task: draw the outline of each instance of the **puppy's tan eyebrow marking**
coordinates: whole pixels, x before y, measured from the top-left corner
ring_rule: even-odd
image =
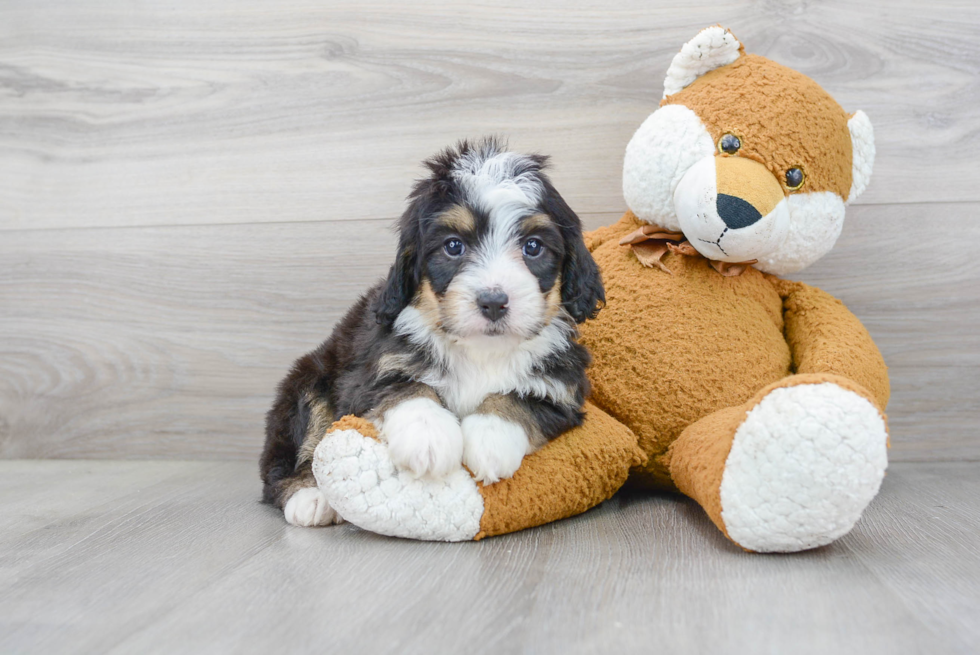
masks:
[[[458,205],[454,205],[439,216],[436,221],[440,224],[458,233],[466,233],[473,232],[476,226],[476,222],[474,217],[469,210],[462,206]]]
[[[539,213],[529,216],[522,220],[522,228],[529,232],[535,230],[553,226],[554,222],[550,215]]]

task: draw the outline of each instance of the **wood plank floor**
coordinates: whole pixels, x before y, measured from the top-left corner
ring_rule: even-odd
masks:
[[[432,544],[377,537],[348,525],[318,529],[289,528],[274,509],[259,504],[255,466],[240,462],[1,461],[0,466],[0,652],[147,653],[235,652],[558,653],[592,652],[898,654],[976,653],[980,642],[980,463],[893,463],[882,490],[853,531],[832,546],[799,555],[755,555],[742,552],[723,539],[694,503],[678,497],[622,494],[585,515],[536,529],[474,543]]]

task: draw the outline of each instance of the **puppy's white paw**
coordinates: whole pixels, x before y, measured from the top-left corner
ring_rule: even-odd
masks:
[[[307,487],[299,490],[290,497],[284,508],[284,515],[287,522],[293,525],[305,527],[324,526],[343,522],[343,520],[335,510],[331,508],[322,492],[317,487]]]
[[[462,420],[463,441],[464,445],[463,462],[470,470],[476,479],[490,485],[502,479],[512,477],[519,467],[524,457],[529,451],[530,443],[524,428],[515,423],[492,414],[471,414]]]
[[[463,448],[462,435],[458,418],[448,410],[429,398],[415,398],[401,403],[385,413],[381,432],[388,445],[390,457],[397,467],[408,471],[417,477],[428,475],[437,478],[445,477],[460,467]]]

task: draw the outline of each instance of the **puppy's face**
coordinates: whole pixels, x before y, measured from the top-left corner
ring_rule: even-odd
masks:
[[[464,143],[426,163],[434,174],[417,185],[409,209],[402,218],[398,261],[393,267],[377,310],[380,322],[391,321],[410,304],[428,329],[439,331],[456,338],[512,336],[523,340],[535,336],[559,314],[566,313],[579,323],[594,314],[605,299],[597,267],[582,243],[580,222],[542,172],[544,158],[505,152],[497,142],[488,140],[474,146]]]
[[[453,205],[436,217],[424,236],[423,283],[415,304],[434,325],[447,333],[459,337],[512,335],[527,339],[534,336],[561,311],[560,286],[559,280],[565,249],[561,234],[551,217],[524,206],[509,206],[482,208]]]

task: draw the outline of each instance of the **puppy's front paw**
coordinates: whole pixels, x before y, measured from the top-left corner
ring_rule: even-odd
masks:
[[[343,522],[342,518],[331,508],[322,492],[317,487],[307,487],[299,490],[290,497],[284,508],[284,516],[288,523],[302,527],[323,526]]]
[[[519,467],[530,445],[526,432],[520,425],[491,414],[473,414],[464,418],[462,424],[464,450],[463,455],[463,462],[470,470],[476,479],[490,485],[498,480],[512,477]]]
[[[387,442],[391,459],[397,467],[407,470],[417,477],[428,475],[438,478],[444,477],[460,467],[463,448],[460,424],[455,415],[429,398],[415,398],[401,403],[384,414],[382,436]]]

